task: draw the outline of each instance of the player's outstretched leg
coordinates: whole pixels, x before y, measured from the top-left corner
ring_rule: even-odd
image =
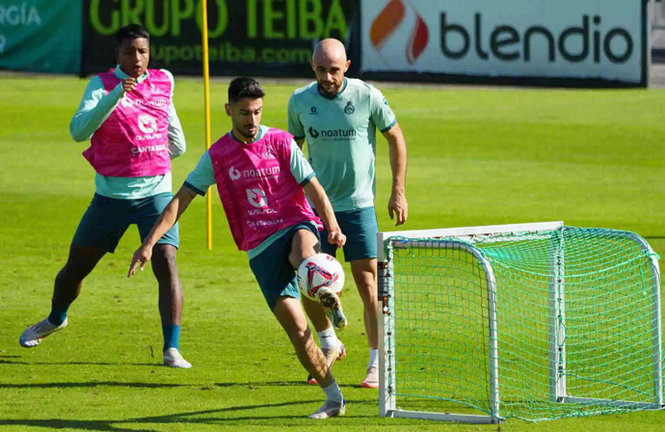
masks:
[[[29,327],[22,333],[19,339],[20,345],[27,348],[37,347],[44,338],[68,326],[67,312],[70,305],[80,295],[82,281],[93,269],[106,252],[98,248],[79,246],[71,244],[67,263],[60,271],[55,279],[51,310],[48,317]]]
[[[179,350],[179,339],[183,300],[183,294],[176,263],[176,247],[169,244],[157,244],[153,249],[153,255],[151,261],[153,272],[159,284],[159,309],[161,318],[164,342],[163,347],[163,365],[176,368],[192,368],[191,363],[184,359]]]
[[[332,336],[335,336],[336,343],[331,344],[325,344],[325,340],[320,334],[326,332],[319,332],[319,338],[321,342],[321,349],[325,358],[327,367],[331,370],[333,365],[337,360],[342,360],[346,355],[346,350],[344,344],[340,340],[336,338],[334,331],[332,328],[327,329],[332,332]],[[316,379],[310,374],[307,379],[307,383],[312,385],[316,385],[317,383]]]
[[[305,316],[301,307],[299,300],[291,297],[280,297],[273,308],[273,312],[289,337],[301,363],[310,374],[315,378],[326,395],[326,401],[318,410],[308,417],[315,419],[322,419],[344,415],[345,411],[345,402],[340,390],[327,365],[322,352],[314,341]]]
[[[303,296],[302,299],[303,307],[307,313],[316,331],[329,368],[332,368],[335,361],[343,359],[346,355],[346,351],[342,342],[337,337],[334,327],[324,311],[320,303],[309,299]],[[311,374],[307,378],[308,384],[317,384],[316,380]]]
[[[345,348],[341,341],[337,338],[334,328],[331,324],[319,302],[303,297],[303,305],[317,332],[328,369],[330,369],[336,360],[344,358],[346,354]],[[294,269],[297,269],[300,264],[307,258],[318,252],[318,239],[308,230],[302,229],[297,231],[292,240],[292,244],[289,254],[289,261]],[[311,384],[317,384],[317,378],[310,373],[307,378],[307,382]],[[341,304],[339,301],[339,297],[335,296],[337,308],[341,313]],[[343,320],[345,325],[347,323],[342,311],[341,316],[338,320]]]

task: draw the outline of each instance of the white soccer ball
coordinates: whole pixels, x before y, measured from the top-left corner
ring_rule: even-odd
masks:
[[[318,292],[320,288],[325,287],[338,295],[343,289],[345,277],[343,268],[339,261],[333,256],[323,253],[318,253],[304,260],[300,265],[297,272],[297,280],[300,291],[303,295],[312,300],[318,301]]]

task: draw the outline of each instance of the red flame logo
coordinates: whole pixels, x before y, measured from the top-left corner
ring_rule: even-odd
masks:
[[[386,41],[395,31],[401,25],[405,15],[405,6],[402,0],[390,0],[372,23],[370,30],[370,40],[376,49],[380,50]],[[412,65],[423,52],[427,45],[428,39],[428,29],[421,15],[410,5],[416,16],[416,23],[409,36],[405,50],[405,55],[408,63]]]
[[[386,40],[399,26],[404,17],[405,11],[404,4],[399,0],[390,0],[380,13],[374,20],[371,26],[370,33],[370,39],[372,43],[377,49],[381,48]]]

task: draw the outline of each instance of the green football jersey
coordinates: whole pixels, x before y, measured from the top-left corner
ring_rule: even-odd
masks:
[[[296,90],[291,96],[288,106],[288,131],[297,139],[306,138],[308,157],[318,179],[327,193],[335,211],[348,211],[374,206],[375,181],[376,129],[385,132],[395,125],[396,119],[385,98],[379,90],[361,80],[346,78],[342,89],[333,99],[320,94],[316,81]]]

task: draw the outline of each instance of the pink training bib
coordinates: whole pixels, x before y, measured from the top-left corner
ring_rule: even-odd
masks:
[[[147,78],[137,86],[136,90],[126,93],[109,116],[91,138],[91,146],[82,153],[99,174],[107,176],[122,177],[136,177],[160,175],[170,172],[171,165],[168,147],[168,117],[171,100],[172,84],[166,72],[151,69]],[[107,94],[122,81],[111,72],[99,74]]]
[[[235,241],[240,250],[248,250],[257,246],[271,235],[284,228],[307,221],[313,221],[322,229],[321,222],[308,203],[303,189],[293,176],[290,169],[291,146],[292,136],[286,132],[276,129],[270,129],[258,140],[248,144],[239,142],[229,134],[224,135],[209,150],[219,194]]]

